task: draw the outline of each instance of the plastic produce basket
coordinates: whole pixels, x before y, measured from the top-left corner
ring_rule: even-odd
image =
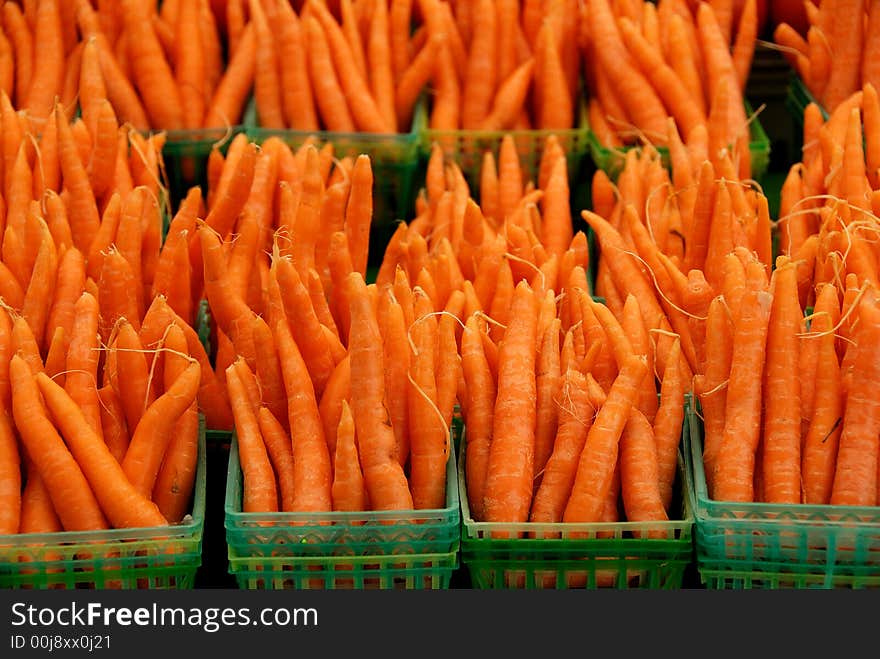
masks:
[[[596,167],[606,172],[610,178],[615,179],[625,164],[626,152],[638,146],[631,146],[620,148],[609,147],[601,144],[598,137],[592,130],[588,130],[589,151]],[[751,159],[751,175],[754,180],[760,181],[768,169],[770,161],[770,140],[757,116],[752,119],[750,126],[750,139],[749,148]],[[658,145],[657,150],[662,159],[664,166],[670,167],[668,149]],[[750,105],[746,102],[746,116],[751,117],[753,111]]]
[[[165,131],[166,139],[163,149],[163,166],[172,209],[176,209],[178,204],[185,196],[192,186],[197,185],[206,191],[207,187],[207,163],[212,149],[216,146],[224,153],[231,139],[243,129],[239,125],[228,128],[220,128]]]
[[[474,199],[478,200],[480,175],[484,154],[490,150],[497,160],[500,145],[505,134],[513,137],[526,178],[536,183],[541,159],[547,138],[554,134],[567,155],[567,165],[572,193],[572,208],[577,212],[589,205],[589,174],[588,167],[592,166],[589,156],[588,125],[585,105],[579,107],[577,127],[563,130],[519,130],[497,131],[461,130],[443,130],[429,129],[427,121],[427,106],[421,105],[415,120],[419,126],[421,158],[424,163],[430,156],[432,146],[435,142],[441,145],[447,158],[459,166],[469,186]]]
[[[857,507],[796,504],[739,503],[717,501],[709,499],[702,460],[702,424],[696,410],[689,404],[686,414],[688,457],[693,473],[696,526],[696,557],[701,579],[707,587],[717,589],[750,588],[855,588],[880,587],[880,507]]]
[[[446,587],[452,572],[457,566],[460,532],[459,494],[454,450],[447,466],[446,507],[434,510],[304,513],[242,513],[242,476],[236,439],[234,435],[230,448],[225,507],[225,524],[229,558],[229,569],[242,588],[336,588],[369,587],[373,588]]]
[[[459,485],[462,510],[462,564],[467,568],[474,589],[677,589],[683,586],[685,574],[693,561],[693,507],[690,495],[690,481],[683,456],[679,455],[679,475],[675,499],[679,504],[680,518],[658,523],[500,523],[476,522],[471,515],[466,495],[464,458],[459,462]],[[651,531],[651,539],[636,536]],[[501,533],[516,536],[511,538],[495,537]]]
[[[196,573],[202,562],[202,545],[205,517],[206,489],[206,460],[205,427],[202,419],[200,430],[198,461],[191,512],[181,523],[167,527],[134,529],[115,529],[96,531],[6,535],[0,537],[0,589],[190,589],[194,587]]]

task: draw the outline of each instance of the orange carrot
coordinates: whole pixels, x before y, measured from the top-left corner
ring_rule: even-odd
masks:
[[[95,530],[108,528],[109,524],[82,469],[65,444],[60,434],[50,419],[41,400],[39,387],[31,369],[22,357],[14,354],[10,363],[10,375],[12,386],[12,412],[23,443],[49,493],[56,511],[65,530]]]

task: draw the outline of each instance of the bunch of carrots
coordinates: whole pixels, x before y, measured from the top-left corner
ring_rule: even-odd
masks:
[[[0,270],[2,305],[2,364],[5,395],[2,400],[3,533],[155,526],[179,522],[189,509],[195,475],[201,409],[221,428],[224,399],[214,382],[208,356],[193,326],[189,271],[179,252],[162,240],[166,210],[159,166],[164,135],[145,136],[118,123],[108,98],[99,98],[71,122],[58,102],[39,134],[25,110],[16,111],[7,95],[0,93],[0,121],[2,125],[2,236]],[[202,212],[201,193],[196,187],[171,222],[184,236]]]
[[[704,430],[703,460],[710,497],[722,501],[877,506],[878,449],[880,426],[875,393],[878,380],[876,353],[880,320],[876,289],[868,285],[853,296],[843,296],[833,283],[818,284],[813,312],[806,318],[799,300],[796,262],[781,255],[769,280],[761,276],[746,278],[740,299],[717,298],[710,307],[706,348],[711,370],[700,393]]]
[[[744,102],[744,90],[751,66],[757,33],[757,12],[755,1],[745,2],[739,14],[732,14],[733,2],[724,11],[714,3],[700,2],[691,7],[685,0],[611,3],[607,0],[588,0],[581,21],[584,69],[590,95],[588,108],[590,125],[602,145],[610,149],[642,143],[664,146],[669,141],[668,118],[674,118],[678,139],[686,143],[707,143],[713,158],[721,148],[731,153],[739,178],[749,179],[751,162],[749,152],[750,128]]]
[[[413,42],[424,42],[400,81],[401,87],[412,85],[413,90],[430,87],[429,126],[435,130],[470,130],[495,131],[519,129],[567,130],[576,126],[580,79],[578,32],[580,10],[578,0],[561,0],[553,2],[533,2],[517,0],[462,2],[448,2],[444,0],[420,0],[418,4],[423,22],[413,35]]]
[[[575,231],[571,215],[566,155],[554,134],[546,139],[535,180],[531,180],[521,161],[513,137],[508,134],[500,142],[497,153],[488,150],[483,156],[478,190],[480,203],[476,202],[459,166],[435,142],[427,165],[425,186],[419,193],[415,218],[407,224],[399,224],[385,250],[376,281],[381,285],[393,282],[401,269],[409,280],[421,286],[434,299],[436,311],[443,309],[456,289],[464,293],[467,316],[478,310],[487,313],[502,325],[506,322],[510,300],[517,281],[525,278],[537,289],[545,290],[566,287],[577,265],[583,277],[576,282],[587,289],[585,273],[589,262],[586,232]]]
[[[418,285],[378,286],[364,281],[372,207],[372,168],[365,154],[351,162],[327,160],[311,141],[294,152],[280,140],[269,138],[254,152],[252,143],[235,139],[227,153],[225,166],[248,153],[255,155],[253,180],[234,226],[223,228],[207,219],[196,231],[204,274],[204,289],[216,328],[218,346],[214,369],[224,377],[241,453],[245,511],[297,511],[433,509],[446,507],[446,467],[449,456],[449,432],[459,379],[455,324],[436,318],[433,300]]]
[[[828,112],[833,111],[848,98],[869,83],[880,89],[880,45],[876,36],[880,27],[880,9],[872,2],[843,2],[839,0],[805,0],[804,7],[808,23],[805,35],[787,23],[780,23],[774,28],[773,38],[783,55],[821,108]]]
[[[251,90],[253,78],[253,58],[233,64],[226,60],[222,30],[223,26],[208,0],[187,0],[157,3],[129,2],[93,2],[89,0],[41,0],[34,2],[4,1],[0,37],[0,84],[17,110],[25,111],[39,134],[59,98],[69,119],[95,96],[108,98],[119,122],[140,131],[227,127],[238,122]]]
[[[408,225],[400,227],[388,247],[376,283],[401,291],[413,276],[420,282],[444,281],[443,271],[452,261],[459,285],[448,298],[440,295],[436,306],[442,323],[453,313],[462,325],[458,345],[462,370],[457,399],[466,430],[464,447],[466,492],[474,520],[500,522],[656,521],[668,518],[676,470],[687,375],[676,356],[681,350],[676,342],[662,393],[657,389],[650,336],[635,296],[628,296],[626,321],[619,323],[608,307],[592,299],[587,276],[589,258],[584,231],[574,232],[567,192],[566,158],[553,134],[546,141],[535,181],[528,180],[510,135],[502,140],[497,153],[485,152],[478,203],[472,198],[455,161],[448,161],[435,144],[416,216]]]
[[[2,490],[0,534],[36,533],[164,526],[182,521],[190,508],[197,462],[200,422],[197,399],[201,365],[191,356],[183,330],[176,325],[160,328],[161,348],[145,351],[141,335],[125,317],[118,320],[109,345],[101,342],[99,302],[84,288],[73,302],[74,319],[65,353],[53,348],[44,356],[25,318],[9,309],[0,314],[3,388],[0,415],[0,462]]]
[[[673,177],[661,166],[659,154],[652,147],[639,153],[631,151],[615,186],[601,170],[593,176],[593,210],[582,215],[594,232],[600,251],[596,279],[596,292],[619,318],[628,295],[637,295],[655,339],[659,362],[664,363],[673,335],[677,336],[688,373],[700,375],[706,367],[704,345],[707,338],[706,313],[710,300],[726,291],[728,270],[739,271],[752,261],[769,273],[772,248],[772,227],[767,198],[751,184],[722,174],[733,169],[729,156],[722,160],[717,171],[710,160],[690,159],[688,149],[674,144],[670,151],[675,166]]]
[[[802,307],[811,306],[817,285],[830,282],[843,291],[851,278],[857,288],[867,284],[874,288],[879,286],[876,239],[877,215],[880,210],[880,149],[877,144],[880,133],[880,102],[877,91],[871,83],[845,100],[825,119],[817,103],[808,104],[804,113],[804,147],[801,161],[792,165],[783,184],[780,197],[779,251],[801,262]]]
[[[408,131],[422,86],[404,85],[400,78],[411,57],[410,32],[411,2],[343,0],[331,8],[326,2],[312,0],[302,3],[298,13],[286,0],[232,0],[226,4],[231,57],[230,68],[247,57],[253,74],[252,80],[259,125],[264,128],[315,131],[321,129],[337,132],[395,133]]]

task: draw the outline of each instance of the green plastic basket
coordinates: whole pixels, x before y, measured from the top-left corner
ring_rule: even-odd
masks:
[[[167,527],[10,535],[0,536],[0,589],[193,589],[197,571],[202,562],[202,543],[205,519],[206,481],[205,427],[203,418],[200,424],[198,463],[191,512],[181,523]]]
[[[240,126],[233,126],[228,129],[222,128],[165,131],[166,139],[162,152],[164,171],[172,209],[176,209],[180,201],[184,198],[191,187],[199,185],[206,194],[208,185],[207,176],[207,163],[212,150],[216,145],[224,154],[233,137],[244,129]]]
[[[239,557],[231,547],[229,553],[229,566],[239,588],[249,590],[344,590],[436,590],[449,588],[452,576],[459,564],[458,551],[434,554],[429,553],[357,556]]]
[[[588,207],[590,187],[589,183],[591,162],[589,158],[588,124],[585,104],[580,107],[578,126],[570,129],[558,130],[511,130],[505,131],[445,130],[429,129],[427,121],[427,106],[423,105],[418,109],[415,121],[419,127],[421,158],[424,164],[430,156],[432,145],[436,143],[442,146],[446,157],[459,166],[475,200],[479,200],[479,184],[484,154],[490,150],[497,160],[500,144],[505,135],[510,135],[515,142],[525,177],[536,184],[541,158],[547,138],[554,134],[566,153],[572,200],[572,209],[576,212]]]
[[[625,164],[626,154],[629,150],[641,148],[637,146],[630,146],[619,148],[609,147],[602,144],[595,132],[588,128],[589,152],[597,168],[603,170],[612,180],[616,179]],[[769,168],[771,146],[769,138],[756,115],[750,123],[750,139],[749,148],[751,160],[751,175],[753,180],[760,181]],[[665,167],[670,167],[668,148],[660,146],[656,148],[661,157]],[[751,116],[753,112],[750,104],[745,102],[746,115]]]
[[[230,448],[226,487],[226,538],[230,560],[230,570],[245,584],[251,583],[250,577],[242,577],[244,573],[259,572],[261,577],[276,573],[301,585],[289,572],[308,571],[311,585],[312,572],[322,566],[330,572],[324,579],[325,585],[332,582],[331,576],[343,566],[356,566],[380,581],[387,577],[385,569],[406,571],[452,569],[451,561],[457,556],[460,540],[460,514],[454,450],[447,465],[446,482],[446,505],[443,509],[427,510],[303,513],[284,512],[270,513],[246,513],[241,510],[242,476],[236,439],[234,434]],[[275,583],[271,578],[265,584]]]
[[[693,475],[696,522],[696,548],[697,566],[705,583],[714,587],[742,587],[760,584],[764,587],[798,587],[802,584],[823,588],[880,586],[880,507],[860,507],[796,504],[740,503],[716,501],[709,498],[702,459],[702,423],[695,409],[689,404],[686,411],[686,451]]]
[[[690,478],[680,453],[676,500],[680,506],[681,518],[657,523],[494,523],[473,521],[466,494],[464,458],[459,461],[459,485],[462,510],[462,564],[467,567],[474,589],[678,589],[683,586],[685,574],[693,561],[693,506],[690,496]],[[651,538],[640,538],[635,535],[649,532],[657,535]],[[520,537],[500,538],[495,536],[502,533]]]

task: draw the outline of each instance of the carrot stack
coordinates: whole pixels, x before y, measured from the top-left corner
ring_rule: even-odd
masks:
[[[740,11],[734,12],[734,3],[690,3],[680,0],[612,3],[607,0],[588,0],[582,14],[584,72],[589,92],[589,117],[591,129],[605,148],[618,148],[636,144],[667,145],[672,136],[668,128],[669,118],[674,120],[676,140],[705,149],[714,161],[722,150],[729,152],[740,179],[750,178],[751,160],[749,150],[750,130],[744,104],[744,91],[754,52],[758,18],[755,1],[744,2]]]

